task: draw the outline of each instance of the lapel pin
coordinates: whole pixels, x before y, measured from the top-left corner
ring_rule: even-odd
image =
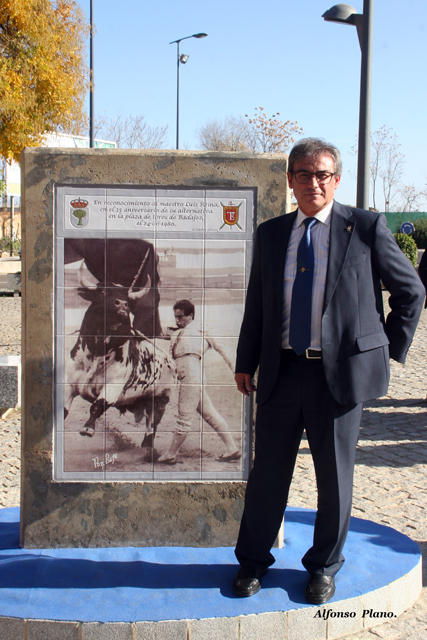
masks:
[[[349,224],[346,229],[347,232],[351,232],[352,230],[352,226],[353,225]]]

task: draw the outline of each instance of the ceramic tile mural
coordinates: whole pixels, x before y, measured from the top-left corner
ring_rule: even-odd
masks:
[[[107,188],[57,186],[55,206],[55,479],[80,481],[133,480],[240,480],[248,477],[251,418],[250,401],[237,392],[233,375],[237,340],[243,313],[255,221],[254,190],[146,189],[137,187]]]

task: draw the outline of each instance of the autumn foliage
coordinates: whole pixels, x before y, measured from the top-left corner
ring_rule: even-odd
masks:
[[[86,66],[84,60],[88,28],[81,10],[73,0],[1,0],[0,5],[0,154],[8,159],[19,160],[20,151],[26,146],[39,146],[44,134],[55,131],[75,132],[83,125],[85,118],[83,109],[85,95],[88,87]]]

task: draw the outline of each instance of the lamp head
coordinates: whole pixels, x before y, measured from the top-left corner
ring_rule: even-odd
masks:
[[[190,37],[201,38],[207,37],[208,34],[204,33],[203,33],[197,33],[199,34],[194,34]]]
[[[354,15],[357,15],[357,11],[350,5],[341,3],[333,6],[322,15],[325,21],[336,22],[347,24],[354,24]]]

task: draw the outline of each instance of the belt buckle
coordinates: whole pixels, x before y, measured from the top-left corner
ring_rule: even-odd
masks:
[[[321,355],[317,356],[313,356],[309,355],[309,351],[314,351],[310,349],[306,349],[305,354],[307,359],[321,359]]]

